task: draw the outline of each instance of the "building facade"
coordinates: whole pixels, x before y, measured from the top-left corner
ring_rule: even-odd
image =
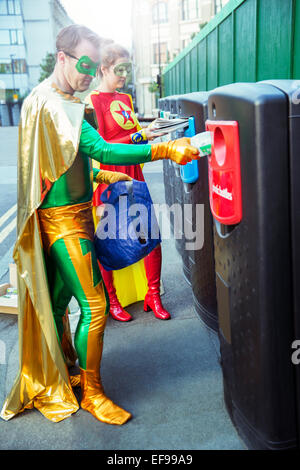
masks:
[[[55,39],[58,32],[63,27],[73,23],[67,14],[59,0],[0,0],[0,104],[18,100],[32,89],[38,83],[41,71],[40,65],[48,52],[51,53],[55,52]]]
[[[133,52],[135,67],[136,103],[139,114],[146,117],[152,117],[156,106],[157,96],[154,91],[158,76],[166,64],[173,60],[178,53],[187,46],[192,39],[229,0],[133,0],[132,7]]]

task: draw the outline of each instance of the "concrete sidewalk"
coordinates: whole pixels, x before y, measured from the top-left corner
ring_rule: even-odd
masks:
[[[25,411],[7,423],[0,419],[0,449],[52,449],[143,450],[246,449],[238,436],[226,412],[223,399],[222,373],[219,362],[219,346],[217,336],[205,327],[195,312],[193,306],[191,289],[183,278],[180,260],[173,240],[164,240],[163,245],[163,280],[165,292],[162,298],[165,306],[172,314],[172,319],[164,322],[156,319],[152,312],[144,313],[142,301],[127,308],[135,320],[123,324],[109,318],[105,334],[103,359],[101,370],[106,393],[118,404],[133,413],[133,419],[121,427],[103,424],[81,408],[77,413],[62,422],[55,424],[51,423],[36,410]],[[10,389],[18,368],[18,358],[17,317],[0,315],[0,339],[6,343],[6,362],[0,366],[0,398],[1,406],[7,393]],[[161,161],[151,165],[146,165],[144,173],[155,203],[163,202],[164,198]],[[75,315],[70,319],[74,327]]]

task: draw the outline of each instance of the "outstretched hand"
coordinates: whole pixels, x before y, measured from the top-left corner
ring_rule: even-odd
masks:
[[[191,160],[198,159],[200,156],[199,150],[195,147],[190,144],[190,138],[186,137],[181,138],[168,143],[171,144],[171,148],[169,152],[169,158],[179,164],[183,165],[191,161]]]
[[[107,185],[121,181],[131,181],[132,179],[131,177],[124,173],[112,171],[104,170],[100,170],[96,177],[96,182],[98,183],[109,184]]]
[[[182,137],[182,138],[172,141],[167,142],[155,143],[151,145],[151,150],[152,152],[151,157],[152,161],[163,159],[170,159],[181,165],[184,165],[192,160],[200,158],[200,154],[198,149],[190,144],[190,138],[186,137]]]

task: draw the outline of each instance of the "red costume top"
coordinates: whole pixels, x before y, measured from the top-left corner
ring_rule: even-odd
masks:
[[[130,95],[118,92],[110,93],[104,93],[96,90],[91,93],[90,98],[96,115],[98,127],[98,131],[105,141],[112,143],[146,143],[140,131],[141,127],[134,112],[132,100]],[[101,169],[122,172],[127,174],[133,178],[140,181],[144,181],[144,179],[140,165],[121,166],[113,165],[101,165]],[[102,184],[95,190],[93,202],[97,206],[101,204],[100,196],[107,186]]]

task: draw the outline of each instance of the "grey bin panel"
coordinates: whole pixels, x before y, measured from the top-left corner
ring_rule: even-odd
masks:
[[[196,213],[195,209],[197,204],[202,204],[204,208],[204,227],[199,228],[204,230],[204,245],[200,250],[185,250],[186,239],[182,246],[182,255],[184,270],[189,277],[193,292],[194,306],[202,321],[210,328],[216,332],[218,329],[218,321],[214,256],[213,227],[213,221],[210,210],[209,201],[208,176],[208,169],[207,158],[203,158],[198,161],[198,169],[199,177],[196,183],[183,184],[183,204],[192,204],[193,209],[191,218],[186,217],[185,223],[191,226],[194,233],[196,229]],[[178,109],[179,117],[194,117],[195,121],[195,129],[196,133],[205,132],[205,122],[208,116],[208,92],[195,92],[182,96],[178,101]]]

